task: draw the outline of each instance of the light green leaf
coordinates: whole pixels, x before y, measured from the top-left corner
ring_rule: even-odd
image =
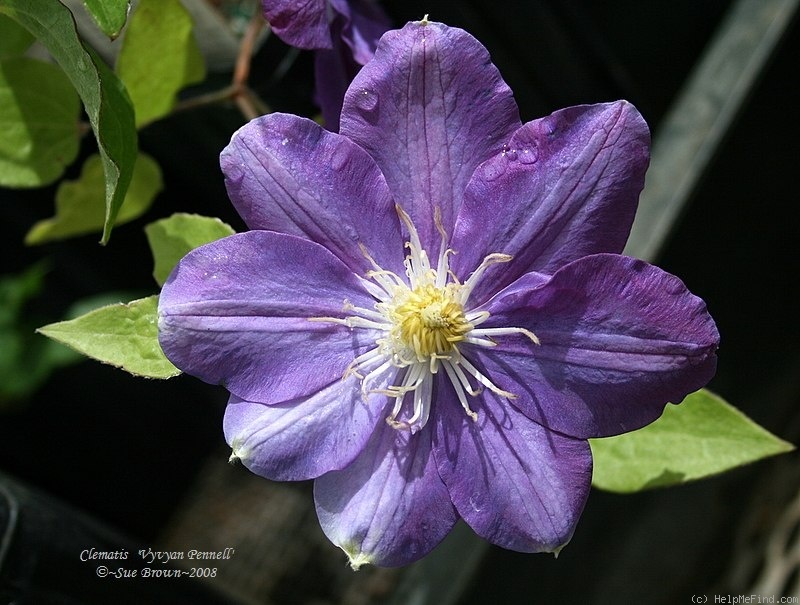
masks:
[[[181,258],[196,247],[236,233],[231,227],[219,219],[189,214],[177,213],[168,218],[157,221],[146,226],[145,230],[154,259],[154,268],[153,275],[159,285],[163,285],[171,271]]]
[[[158,296],[154,295],[124,304],[106,306],[75,319],[52,324],[39,328],[38,332],[99,361],[121,368],[136,376],[164,379],[178,375],[180,371],[165,357],[158,342],[157,312]]]
[[[101,242],[106,243],[130,181],[137,152],[137,139],[132,106],[122,83],[94,52],[84,46],[78,35],[73,17],[67,8],[56,0],[1,0],[0,13],[10,16],[38,39],[46,48],[63,69],[82,99],[96,138],[103,163],[105,176],[105,218]]]
[[[717,474],[764,458],[793,450],[794,446],[774,436],[719,397],[706,390],[701,390],[690,395],[678,406],[668,405],[662,417],[655,422],[640,430],[614,437],[590,440],[594,461],[593,485],[601,489],[622,493],[629,493],[651,488],[675,485]]]
[[[130,19],[115,70],[126,86],[134,105],[137,128],[167,115],[175,105],[177,92],[185,86],[202,80],[205,75],[204,62],[193,34],[193,23],[190,15],[178,0],[141,0]]]
[[[59,178],[66,167],[74,161],[79,149],[79,128],[80,102],[69,80],[57,66],[37,60],[19,56],[0,60],[0,130],[3,134],[0,138],[0,185],[11,187],[32,187],[46,185]]]
[[[0,58],[6,58],[23,54],[34,41],[34,37],[24,28],[10,18],[0,14]]]
[[[88,158],[77,181],[63,181],[56,192],[56,213],[55,217],[37,222],[26,235],[25,242],[29,245],[38,244],[99,231],[103,228],[105,209],[105,186],[102,162],[97,154]],[[149,208],[157,194],[163,187],[161,171],[157,163],[148,155],[140,153],[135,164],[133,174],[124,202],[117,217],[116,224],[122,224],[140,216]]]
[[[112,40],[117,38],[125,24],[130,8],[130,0],[84,0],[84,4],[92,17],[103,32]]]

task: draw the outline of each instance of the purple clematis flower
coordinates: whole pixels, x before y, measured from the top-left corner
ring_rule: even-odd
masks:
[[[349,84],[360,68],[372,58],[379,38],[391,27],[389,19],[374,0],[261,0],[264,14],[274,32],[286,43],[299,48],[315,50],[315,65],[316,99],[321,109],[327,127],[333,131],[338,131],[343,98]]]
[[[239,129],[220,157],[230,197],[251,230],[195,249],[181,261],[163,288],[159,310],[160,341],[166,354],[180,369],[231,391],[223,427],[234,457],[255,473],[274,480],[315,479],[315,502],[324,532],[349,555],[351,564],[402,565],[426,555],[462,517],[479,535],[497,545],[524,552],[557,551],[570,540],[590,489],[592,460],[587,439],[635,430],[658,418],[667,402],[677,402],[709,381],[715,370],[718,332],[704,305],[679,279],[647,263],[620,255],[631,226],[649,157],[649,130],[639,113],[628,102],[572,107],[522,125],[512,94],[482,46],[465,31],[422,20],[383,35],[374,58],[358,75],[345,95],[340,135],[297,116],[272,113]]]

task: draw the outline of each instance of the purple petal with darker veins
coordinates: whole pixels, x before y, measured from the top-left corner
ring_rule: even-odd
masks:
[[[388,398],[379,396],[363,397],[359,381],[352,377],[347,380],[337,379],[311,396],[271,405],[247,401],[231,395],[225,414],[224,423],[225,436],[235,455],[250,471],[267,478],[280,481],[312,479],[332,470],[344,468],[361,452],[378,424],[383,422]]]
[[[275,34],[288,44],[302,49],[324,49],[331,48],[331,34],[329,29],[328,0],[262,0],[262,7],[266,18]]]
[[[356,272],[363,273],[372,268],[359,247],[362,243],[383,268],[403,273],[403,242],[392,198],[383,176],[369,155],[345,137],[327,131],[312,121],[292,115],[275,113],[251,121],[237,132],[220,156],[229,196],[250,229],[263,229],[301,236],[326,247]]]
[[[434,207],[440,207],[444,228],[451,233],[467,182],[477,165],[500,151],[520,124],[518,110],[511,92],[492,63],[485,48],[465,31],[436,23],[408,23],[402,30],[387,32],[381,39],[373,59],[357,75],[345,96],[340,131],[364,148],[375,160],[385,176],[396,202],[410,214],[426,250],[438,250],[439,235],[433,222]]]
[[[719,333],[702,300],[690,293],[678,278],[644,262],[619,255],[602,254],[586,257],[563,267],[546,284],[527,290],[510,286],[508,295],[499,294],[485,307],[492,315],[480,328],[511,326],[527,328],[539,337],[540,346],[521,335],[497,337],[498,346],[491,349],[472,347],[462,352],[497,385],[517,395],[512,403],[539,424],[577,438],[603,437],[637,429],[657,419],[667,402],[680,402],[686,395],[704,386],[715,373]]]
[[[510,140],[506,149],[479,166],[468,185],[451,246],[458,251],[451,262],[457,275],[467,277],[488,253],[501,252],[512,255],[513,260],[493,268],[491,278],[474,289],[472,301],[479,303],[521,275],[533,270],[551,274],[565,264],[587,255],[604,252],[621,253],[629,234],[649,159],[649,130],[639,112],[629,102],[620,102],[567,108],[524,125]]]
[[[328,473],[315,481],[315,498],[317,511],[323,530],[330,540],[345,551],[354,567],[367,563],[385,566],[394,566],[407,564],[424,556],[444,538],[458,519],[445,487],[437,472],[431,449],[431,430],[427,427],[415,435],[394,429],[382,422],[363,452],[344,470]]]
[[[182,370],[210,383],[222,383],[231,392],[243,398],[264,403],[273,403],[311,393],[340,378],[355,356],[374,346],[377,334],[369,330],[350,330],[347,326],[308,320],[314,317],[343,317],[344,300],[363,306],[373,305],[374,300],[362,290],[356,276],[328,251],[316,244],[295,237],[261,231],[251,231],[222,239],[192,251],[180,262],[165,284],[159,299],[159,341],[167,357]]]
[[[488,391],[473,404],[479,420],[473,421],[464,414],[451,388],[437,399],[438,410],[434,452],[440,474],[460,515],[481,536],[496,545],[522,552],[557,552],[570,540],[589,493],[591,481],[592,458],[588,442],[563,436],[547,429],[529,419],[505,400]]]

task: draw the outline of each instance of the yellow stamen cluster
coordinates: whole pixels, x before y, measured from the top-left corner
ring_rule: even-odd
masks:
[[[490,317],[489,312],[477,309],[465,310],[470,294],[487,269],[495,264],[511,261],[511,255],[490,253],[463,284],[449,269],[448,257],[453,251],[447,248],[447,236],[438,208],[434,214],[434,222],[441,236],[440,248],[436,265],[432,266],[409,215],[398,206],[397,213],[409,232],[408,253],[405,260],[406,279],[380,267],[362,246],[362,251],[374,268],[366,274],[363,286],[376,300],[373,309],[358,307],[345,301],[346,317],[313,317],[309,320],[342,324],[352,329],[367,329],[379,332],[374,347],[356,357],[343,375],[358,377],[364,397],[371,393],[387,396],[396,400],[386,420],[390,426],[416,433],[426,425],[431,411],[435,375],[442,369],[465,413],[474,421],[479,417],[469,406],[468,396],[477,397],[485,387],[496,395],[510,399],[516,398],[514,394],[498,387],[472,363],[460,348],[496,346],[495,336],[524,335],[537,345],[539,340],[530,330],[520,327],[481,327]],[[373,386],[382,379],[388,382],[388,386]],[[403,413],[405,404],[412,409]]]
[[[441,289],[432,284],[423,284],[412,290],[406,290],[400,294],[401,298],[390,305],[392,325],[390,336],[395,342],[400,341],[416,355],[415,361],[422,362],[429,360],[433,356],[445,355],[452,352],[456,344],[464,340],[474,326],[466,320],[462,305],[456,301],[453,283]]]

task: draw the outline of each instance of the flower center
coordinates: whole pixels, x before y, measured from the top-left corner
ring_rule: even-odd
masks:
[[[479,395],[484,387],[497,395],[511,399],[516,395],[498,387],[463,355],[460,347],[472,346],[493,347],[497,344],[492,337],[521,334],[538,345],[538,338],[527,329],[518,327],[479,328],[491,316],[487,311],[467,310],[465,306],[470,294],[489,266],[511,260],[510,256],[502,254],[489,254],[463,284],[449,271],[447,236],[437,211],[434,218],[441,237],[441,244],[436,268],[432,268],[411,219],[401,208],[397,207],[398,215],[407,228],[410,238],[406,245],[410,252],[405,260],[406,280],[378,266],[367,251],[362,250],[374,268],[361,283],[376,301],[373,309],[359,308],[345,301],[345,311],[350,314],[346,318],[316,317],[310,320],[343,324],[349,327],[375,330],[380,334],[373,348],[355,358],[345,373],[345,378],[353,374],[361,380],[361,389],[365,398],[370,394],[381,394],[394,398],[395,403],[386,421],[392,427],[416,432],[424,427],[431,411],[434,376],[443,369],[465,413],[476,421],[478,416],[470,407],[467,397]],[[385,380],[390,386],[383,388],[371,388],[378,380]],[[410,410],[404,410],[404,402],[410,398]]]
[[[400,292],[393,301],[388,314],[394,325],[391,331],[391,338],[414,352],[418,361],[423,362],[435,355],[443,355],[452,352],[455,344],[464,340],[466,335],[474,326],[465,319],[463,307],[455,298],[453,284],[440,288],[430,284],[426,284],[405,292]]]

